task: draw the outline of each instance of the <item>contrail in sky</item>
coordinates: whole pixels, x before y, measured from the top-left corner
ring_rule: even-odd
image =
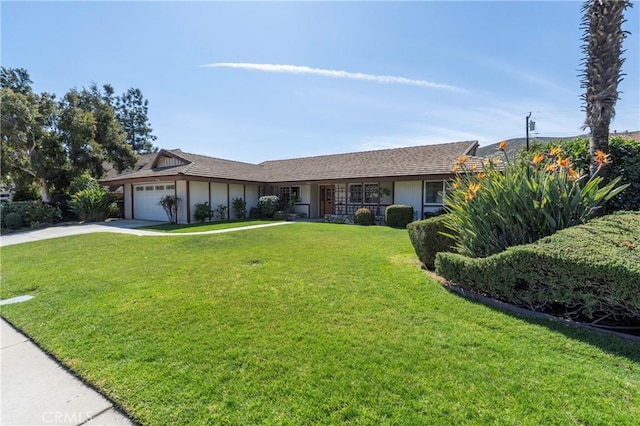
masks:
[[[378,75],[362,73],[356,73],[340,70],[332,70],[293,65],[268,64],[246,63],[236,63],[222,62],[203,65],[203,67],[224,68],[232,68],[252,70],[267,72],[301,74],[309,74],[333,78],[348,79],[387,84],[396,84],[416,86],[425,88],[440,89],[458,92],[465,92],[465,90],[458,87],[424,80],[411,79],[398,76]]]

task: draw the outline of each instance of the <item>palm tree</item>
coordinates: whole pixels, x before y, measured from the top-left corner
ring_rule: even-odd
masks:
[[[623,41],[629,33],[622,30],[622,25],[625,21],[624,16],[624,11],[633,4],[628,0],[586,0],[582,7],[583,16],[581,26],[584,32],[582,49],[585,55],[581,86],[586,89],[582,97],[585,104],[586,120],[583,129],[590,128],[591,138],[590,152],[591,156],[590,172],[592,176],[596,173],[598,166],[594,160],[597,149],[608,154],[609,125],[615,114],[615,104],[619,96],[618,85],[622,78],[621,68],[624,62],[622,46]],[[609,167],[605,165],[600,172],[606,182],[608,174]]]

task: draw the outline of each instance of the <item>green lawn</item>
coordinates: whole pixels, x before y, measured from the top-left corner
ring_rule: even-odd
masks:
[[[423,425],[428,424],[636,424],[640,416],[640,345],[552,323],[520,319],[459,298],[445,291],[419,269],[406,231],[387,228],[305,223],[242,232],[175,238],[150,238],[111,234],[92,234],[2,248],[2,298],[25,294],[35,295],[31,301],[2,307],[2,314],[85,379],[97,386],[142,424],[373,424]]]
[[[245,220],[217,222],[198,223],[192,224],[164,224],[147,226],[138,228],[139,229],[165,232],[178,233],[204,232],[209,231],[257,225],[273,223],[278,222],[271,220]]]

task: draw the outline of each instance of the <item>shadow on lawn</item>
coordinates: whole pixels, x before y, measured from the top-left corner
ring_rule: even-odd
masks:
[[[545,318],[535,317],[538,315],[544,315],[551,317],[550,315],[542,314],[490,299],[488,299],[496,303],[485,303],[485,301],[476,299],[476,297],[461,294],[457,291],[445,286],[451,293],[472,303],[484,306],[495,311],[523,320],[531,324],[540,325],[573,339],[578,340],[601,349],[611,354],[624,357],[636,363],[640,364],[640,340],[636,335],[629,339],[613,334],[609,334],[601,332],[578,323],[566,321],[555,317],[549,318]]]

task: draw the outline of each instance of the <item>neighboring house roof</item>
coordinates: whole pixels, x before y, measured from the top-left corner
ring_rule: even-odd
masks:
[[[156,178],[182,175],[200,178],[270,183],[285,182],[324,181],[328,180],[436,175],[449,175],[459,155],[473,156],[478,145],[476,141],[461,142],[329,155],[282,160],[268,161],[258,164],[252,164],[186,153],[178,149],[159,151],[152,160],[138,161],[144,164],[137,170],[105,178],[101,181],[106,184],[113,184],[135,179]]]

